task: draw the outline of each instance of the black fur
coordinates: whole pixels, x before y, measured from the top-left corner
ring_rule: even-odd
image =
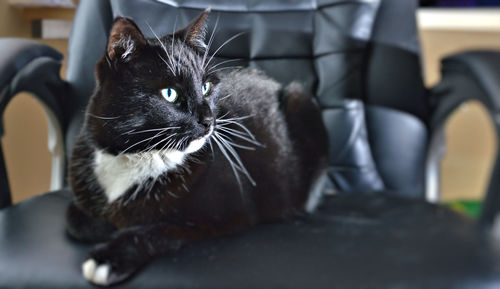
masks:
[[[258,71],[246,69],[223,74],[212,71],[204,47],[200,41],[205,36],[207,11],[184,29],[159,39],[146,39],[131,20],[119,17],[114,23],[106,52],[96,68],[97,88],[89,103],[85,122],[74,149],[69,170],[70,183],[75,195],[74,203],[68,209],[68,232],[77,239],[84,241],[105,242],[95,247],[88,255],[99,263],[112,266],[109,277],[103,285],[110,285],[125,280],[156,256],[175,250],[187,243],[234,233],[261,223],[285,220],[303,212],[312,185],[322,174],[326,164],[326,134],[319,110],[312,100],[296,83],[284,88]],[[212,150],[207,142],[201,150],[189,155],[181,166],[131,188],[117,200],[109,202],[94,173],[95,150],[100,149],[112,155],[141,152],[153,149],[173,149],[184,150],[190,142],[206,134],[210,125],[216,125],[214,134],[225,134],[224,139],[231,142],[242,163],[236,172],[218,145],[216,137],[212,135]],[[160,89],[174,87],[180,93],[178,103],[169,103],[160,95]],[[202,95],[201,88],[206,81],[214,85],[207,97]],[[157,131],[146,131],[163,127],[176,127],[165,134],[157,135]],[[221,120],[230,118],[239,123],[226,122],[222,127]],[[175,134],[169,144],[161,140]],[[231,158],[232,152],[226,148],[226,152]]]

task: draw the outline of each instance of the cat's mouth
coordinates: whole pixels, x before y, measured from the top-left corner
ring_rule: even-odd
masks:
[[[211,136],[214,131],[214,125],[211,125],[209,130],[207,134],[197,139],[192,140],[186,148],[185,151],[185,153],[193,153],[197,151],[203,147],[207,141]]]

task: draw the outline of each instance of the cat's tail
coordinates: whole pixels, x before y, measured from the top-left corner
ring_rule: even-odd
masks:
[[[281,91],[280,98],[280,103],[288,125],[290,137],[293,140],[294,146],[300,161],[302,185],[298,191],[300,195],[296,196],[297,206],[311,210],[311,197],[314,198],[318,191],[318,185],[322,180],[326,173],[328,158],[328,141],[327,132],[323,122],[320,108],[315,99],[309,93],[305,92],[302,86],[298,83],[292,82]]]

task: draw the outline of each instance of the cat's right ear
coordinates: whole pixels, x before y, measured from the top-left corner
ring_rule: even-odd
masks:
[[[146,39],[134,21],[125,17],[117,17],[114,21],[108,40],[106,52],[108,59],[113,61],[120,60],[127,62],[143,47],[147,44]]]
[[[185,27],[175,32],[174,35],[175,38],[179,37],[189,44],[196,48],[203,53],[204,53],[207,46],[205,43],[205,38],[207,31],[207,20],[211,10],[210,6],[202,12],[197,18],[193,20]]]

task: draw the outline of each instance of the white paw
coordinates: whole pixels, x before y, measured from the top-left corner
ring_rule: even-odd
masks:
[[[110,266],[111,265],[105,264],[98,265],[94,259],[87,259],[82,265],[82,272],[85,278],[89,281],[95,284],[104,286],[109,284]]]

